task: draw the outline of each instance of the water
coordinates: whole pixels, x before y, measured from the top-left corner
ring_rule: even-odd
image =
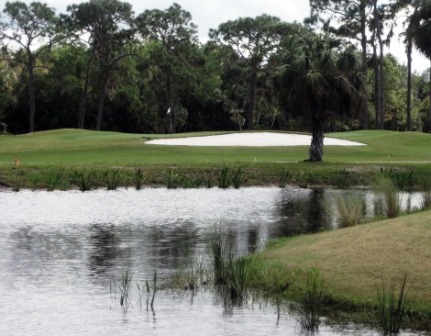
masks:
[[[321,209],[319,200],[335,192],[303,189],[287,190],[275,188],[246,188],[237,190],[206,189],[180,190],[157,189],[105,191],[100,190],[83,193],[76,191],[61,192],[29,191],[0,193],[0,336],[18,335],[196,335],[284,335],[299,334],[297,318],[293,312],[283,312],[278,320],[275,306],[261,302],[250,303],[245,307],[226,308],[216,294],[204,289],[196,292],[164,290],[157,293],[153,311],[146,306],[146,294],[140,301],[136,283],[143,285],[145,280],[151,280],[155,269],[160,277],[159,285],[163,286],[178,270],[190,269],[195,260],[207,260],[207,245],[209,237],[217,230],[228,233],[240,254],[246,254],[263,248],[268,241],[277,237],[308,232],[316,232],[336,226],[333,219],[325,216]],[[321,326],[319,335],[359,335],[376,333],[361,326]],[[133,276],[129,309],[124,312],[119,303],[121,278],[127,269]],[[372,215],[373,195],[365,191],[369,211]]]

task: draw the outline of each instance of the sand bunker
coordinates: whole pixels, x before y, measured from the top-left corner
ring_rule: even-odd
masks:
[[[241,146],[258,147],[281,146],[309,146],[311,142],[311,136],[303,134],[275,133],[276,132],[241,132],[239,133],[234,133],[219,135],[196,137],[165,139],[157,139],[146,142],[147,144],[160,145],[196,146]],[[350,141],[324,137],[324,145],[343,146],[361,146],[366,144]]]

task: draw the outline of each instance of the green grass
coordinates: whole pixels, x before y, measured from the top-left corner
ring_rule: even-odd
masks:
[[[311,184],[338,184],[337,179],[340,171],[346,172],[351,184],[367,184],[370,172],[378,172],[383,168],[410,169],[415,169],[420,172],[431,173],[431,135],[411,132],[373,131],[362,131],[326,134],[327,136],[363,142],[368,146],[355,147],[325,146],[323,163],[313,164],[302,162],[307,158],[308,146],[282,147],[198,147],[149,145],[145,143],[150,138],[195,136],[219,134],[224,132],[193,133],[166,135],[126,134],[122,133],[66,129],[15,136],[0,136],[0,182],[10,186],[10,172],[16,158],[20,160],[20,170],[59,169],[73,170],[81,168],[104,169],[119,168],[145,168],[149,175],[154,171],[160,175],[148,180],[148,184],[164,179],[159,172],[173,167],[190,171],[216,167],[220,168],[226,165],[232,167],[245,167],[247,185],[266,184],[278,185],[282,168],[290,172],[290,181]],[[307,175],[307,181],[301,181]]]
[[[287,272],[299,269],[303,270],[318,269],[325,274],[325,288],[331,296],[343,302],[351,302],[365,304],[377,304],[376,292],[380,288],[382,283],[399,282],[407,272],[409,279],[409,287],[411,292],[415,294],[413,305],[418,311],[431,312],[431,211],[427,211],[333,231],[278,240],[271,245],[260,257],[267,265],[274,265],[274,272],[279,273],[281,268]]]

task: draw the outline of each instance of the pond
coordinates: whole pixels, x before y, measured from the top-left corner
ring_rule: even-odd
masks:
[[[208,240],[217,229],[230,236],[240,256],[262,249],[268,241],[278,237],[324,230],[336,227],[336,222],[322,211],[320,199],[342,191],[300,189],[256,188],[238,189],[177,189],[149,188],[138,191],[130,189],[112,191],[98,190],[84,193],[77,191],[42,191],[0,192],[0,207],[0,335],[253,335],[290,335],[298,333],[298,316],[293,312],[283,311],[279,319],[276,306],[258,301],[228,310],[217,294],[205,289],[194,291],[163,289],[156,294],[153,310],[148,309],[136,285],[152,279],[156,270],[161,286],[180,270],[187,270],[200,260],[205,263],[208,257]],[[372,335],[378,333],[361,326],[324,326],[319,327],[319,335]],[[121,295],[121,280],[127,270],[132,278],[129,309],[123,310],[119,303]],[[374,196],[370,191],[361,191],[366,195],[367,215],[372,216]],[[418,198],[405,198],[405,206],[418,207]]]

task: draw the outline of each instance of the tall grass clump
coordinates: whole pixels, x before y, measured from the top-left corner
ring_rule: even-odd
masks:
[[[62,172],[49,172],[44,175],[44,180],[46,187],[47,191],[53,191],[56,189],[67,190],[68,188],[68,183],[67,179],[64,178],[64,173]]]
[[[19,192],[21,188],[24,183],[24,171],[18,168],[12,168],[13,170],[12,187],[12,191],[17,192]]]
[[[140,167],[139,169],[135,170],[135,172],[133,176],[133,182],[136,189],[136,190],[140,190],[146,179],[146,176],[144,172]]]
[[[245,172],[244,168],[240,167],[233,171],[232,176],[232,183],[234,188],[236,189],[240,188],[243,183],[245,179]]]
[[[376,318],[378,327],[380,328],[384,335],[393,335],[398,334],[402,325],[405,320],[410,309],[412,301],[407,296],[406,283],[407,285],[407,275],[405,275],[402,280],[398,291],[393,281],[390,286],[389,289],[383,284],[377,295],[378,301],[376,312]]]
[[[398,170],[394,168],[387,169],[385,168],[381,168],[381,173],[385,176],[391,179],[393,183],[398,190],[409,191],[413,189],[415,185],[417,180],[416,175],[413,170],[406,171],[402,170]]]
[[[232,181],[231,172],[230,173],[230,168],[226,166],[223,166],[220,171],[219,176],[219,188],[226,189],[231,185]]]
[[[236,258],[236,254],[232,245],[228,244],[226,235],[225,237],[218,231],[211,240],[211,253],[212,267],[214,283],[217,287],[226,305],[236,304],[234,305],[242,305],[247,296],[249,279],[251,275],[251,267],[249,262],[245,257]]]
[[[311,332],[315,332],[318,330],[320,323],[320,314],[322,310],[324,298],[323,289],[323,277],[318,269],[313,268],[307,273],[306,278],[305,286],[300,296],[299,301],[299,305],[298,309],[300,314],[298,321],[302,329]]]
[[[331,216],[335,216],[338,226],[342,228],[356,225],[362,222],[364,216],[365,204],[365,200],[363,195],[354,191],[353,193],[348,193],[338,194],[332,197],[327,200],[323,201],[323,207],[326,213]]]
[[[91,190],[96,184],[97,183],[98,173],[95,171],[84,169],[85,170],[75,171],[71,174],[71,180],[73,184],[77,186],[79,190],[84,192],[87,191]]]
[[[398,190],[392,179],[389,177],[382,175],[377,181],[375,185],[376,191],[381,197],[385,213],[388,218],[395,218],[400,214],[401,210],[401,199],[398,193]]]
[[[280,172],[278,184],[279,188],[285,188],[290,178],[290,172],[283,168],[281,172]]]
[[[419,179],[419,187],[423,194],[422,195],[422,203],[421,205],[422,209],[430,209],[431,207],[431,182],[429,178],[424,178]]]
[[[115,169],[117,170],[110,170],[105,172],[104,175],[105,181],[107,186],[107,190],[116,190],[121,184],[123,180],[123,175],[121,171],[122,170]]]
[[[120,293],[120,306],[125,310],[127,310],[130,305],[131,307],[131,304],[129,296],[131,283],[132,279],[132,275],[129,272],[129,270],[126,270],[124,274],[122,276],[121,282],[119,287]]]

